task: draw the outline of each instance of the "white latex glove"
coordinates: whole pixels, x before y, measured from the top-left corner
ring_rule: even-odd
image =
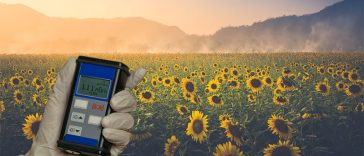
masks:
[[[76,59],[72,58],[65,64],[63,68],[58,74],[56,83],[49,97],[48,103],[46,105],[42,120],[38,131],[31,148],[26,154],[28,156],[53,156],[70,155],[60,150],[57,146],[57,142],[58,141],[66,107],[68,103],[68,97],[70,93],[76,66]],[[123,131],[133,127],[134,121],[133,117],[128,113],[136,109],[136,100],[130,92],[130,89],[134,88],[144,76],[147,70],[141,68],[130,74],[126,84],[126,89],[115,94],[112,98],[110,104],[112,108],[115,112],[105,116],[102,120],[102,125],[104,128],[102,133],[106,140],[107,140],[113,144],[110,152],[112,156],[115,156],[120,154],[129,141],[129,132]]]

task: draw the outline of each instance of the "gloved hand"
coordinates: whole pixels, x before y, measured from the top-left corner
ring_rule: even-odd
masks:
[[[48,103],[46,105],[42,120],[38,131],[36,137],[33,142],[31,149],[27,152],[26,156],[53,156],[70,155],[57,148],[57,141],[59,137],[65,111],[72,85],[72,80],[74,76],[76,65],[76,59],[73,58],[68,60],[68,61],[63,68],[58,74],[56,83],[49,97]],[[106,116],[102,119],[101,123],[104,128],[102,133],[106,140],[107,140],[113,144],[110,152],[112,156],[115,156],[120,154],[129,141],[129,133],[124,131],[133,127],[134,122],[133,117],[128,113],[136,109],[136,99],[131,95],[130,89],[134,88],[144,76],[147,70],[141,68],[130,74],[126,84],[126,89],[115,94],[111,99],[110,104],[112,109],[117,111]]]

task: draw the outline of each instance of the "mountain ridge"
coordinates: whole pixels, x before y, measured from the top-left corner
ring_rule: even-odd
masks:
[[[140,17],[112,18],[107,19],[95,18],[64,18],[47,16],[23,5],[13,5],[0,3],[0,21],[2,26],[0,30],[0,53],[46,53],[50,52],[59,53],[88,52],[199,52],[203,53],[212,52],[293,52],[305,51],[340,52],[364,52],[364,17],[363,10],[364,2],[359,0],[345,0],[326,7],[316,13],[299,16],[293,15],[272,18],[249,25],[223,27],[213,34],[201,36],[197,35],[188,35],[176,26],[170,26]]]

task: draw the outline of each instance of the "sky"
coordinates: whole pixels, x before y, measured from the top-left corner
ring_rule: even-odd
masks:
[[[105,18],[128,17],[141,17],[171,26],[176,26],[188,34],[205,35],[212,34],[223,27],[231,26],[250,25],[255,22],[262,21],[269,18],[287,15],[300,15],[314,13],[324,8],[342,0],[0,0],[0,2],[11,4],[23,4],[48,16],[53,17],[92,18]]]

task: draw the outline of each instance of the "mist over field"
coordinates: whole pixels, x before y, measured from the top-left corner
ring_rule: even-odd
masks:
[[[187,34],[175,26],[169,26],[153,21],[138,17],[106,19],[97,18],[89,19],[63,18],[49,17],[23,5],[0,4],[0,53],[63,53],[86,52],[177,52],[181,53],[198,52],[204,53],[213,52],[299,52],[364,52],[364,15],[363,10],[364,2],[360,0],[345,0],[327,7],[317,13],[300,16],[286,16],[274,18],[252,24],[248,26],[226,27],[217,30],[214,34],[203,36]]]

